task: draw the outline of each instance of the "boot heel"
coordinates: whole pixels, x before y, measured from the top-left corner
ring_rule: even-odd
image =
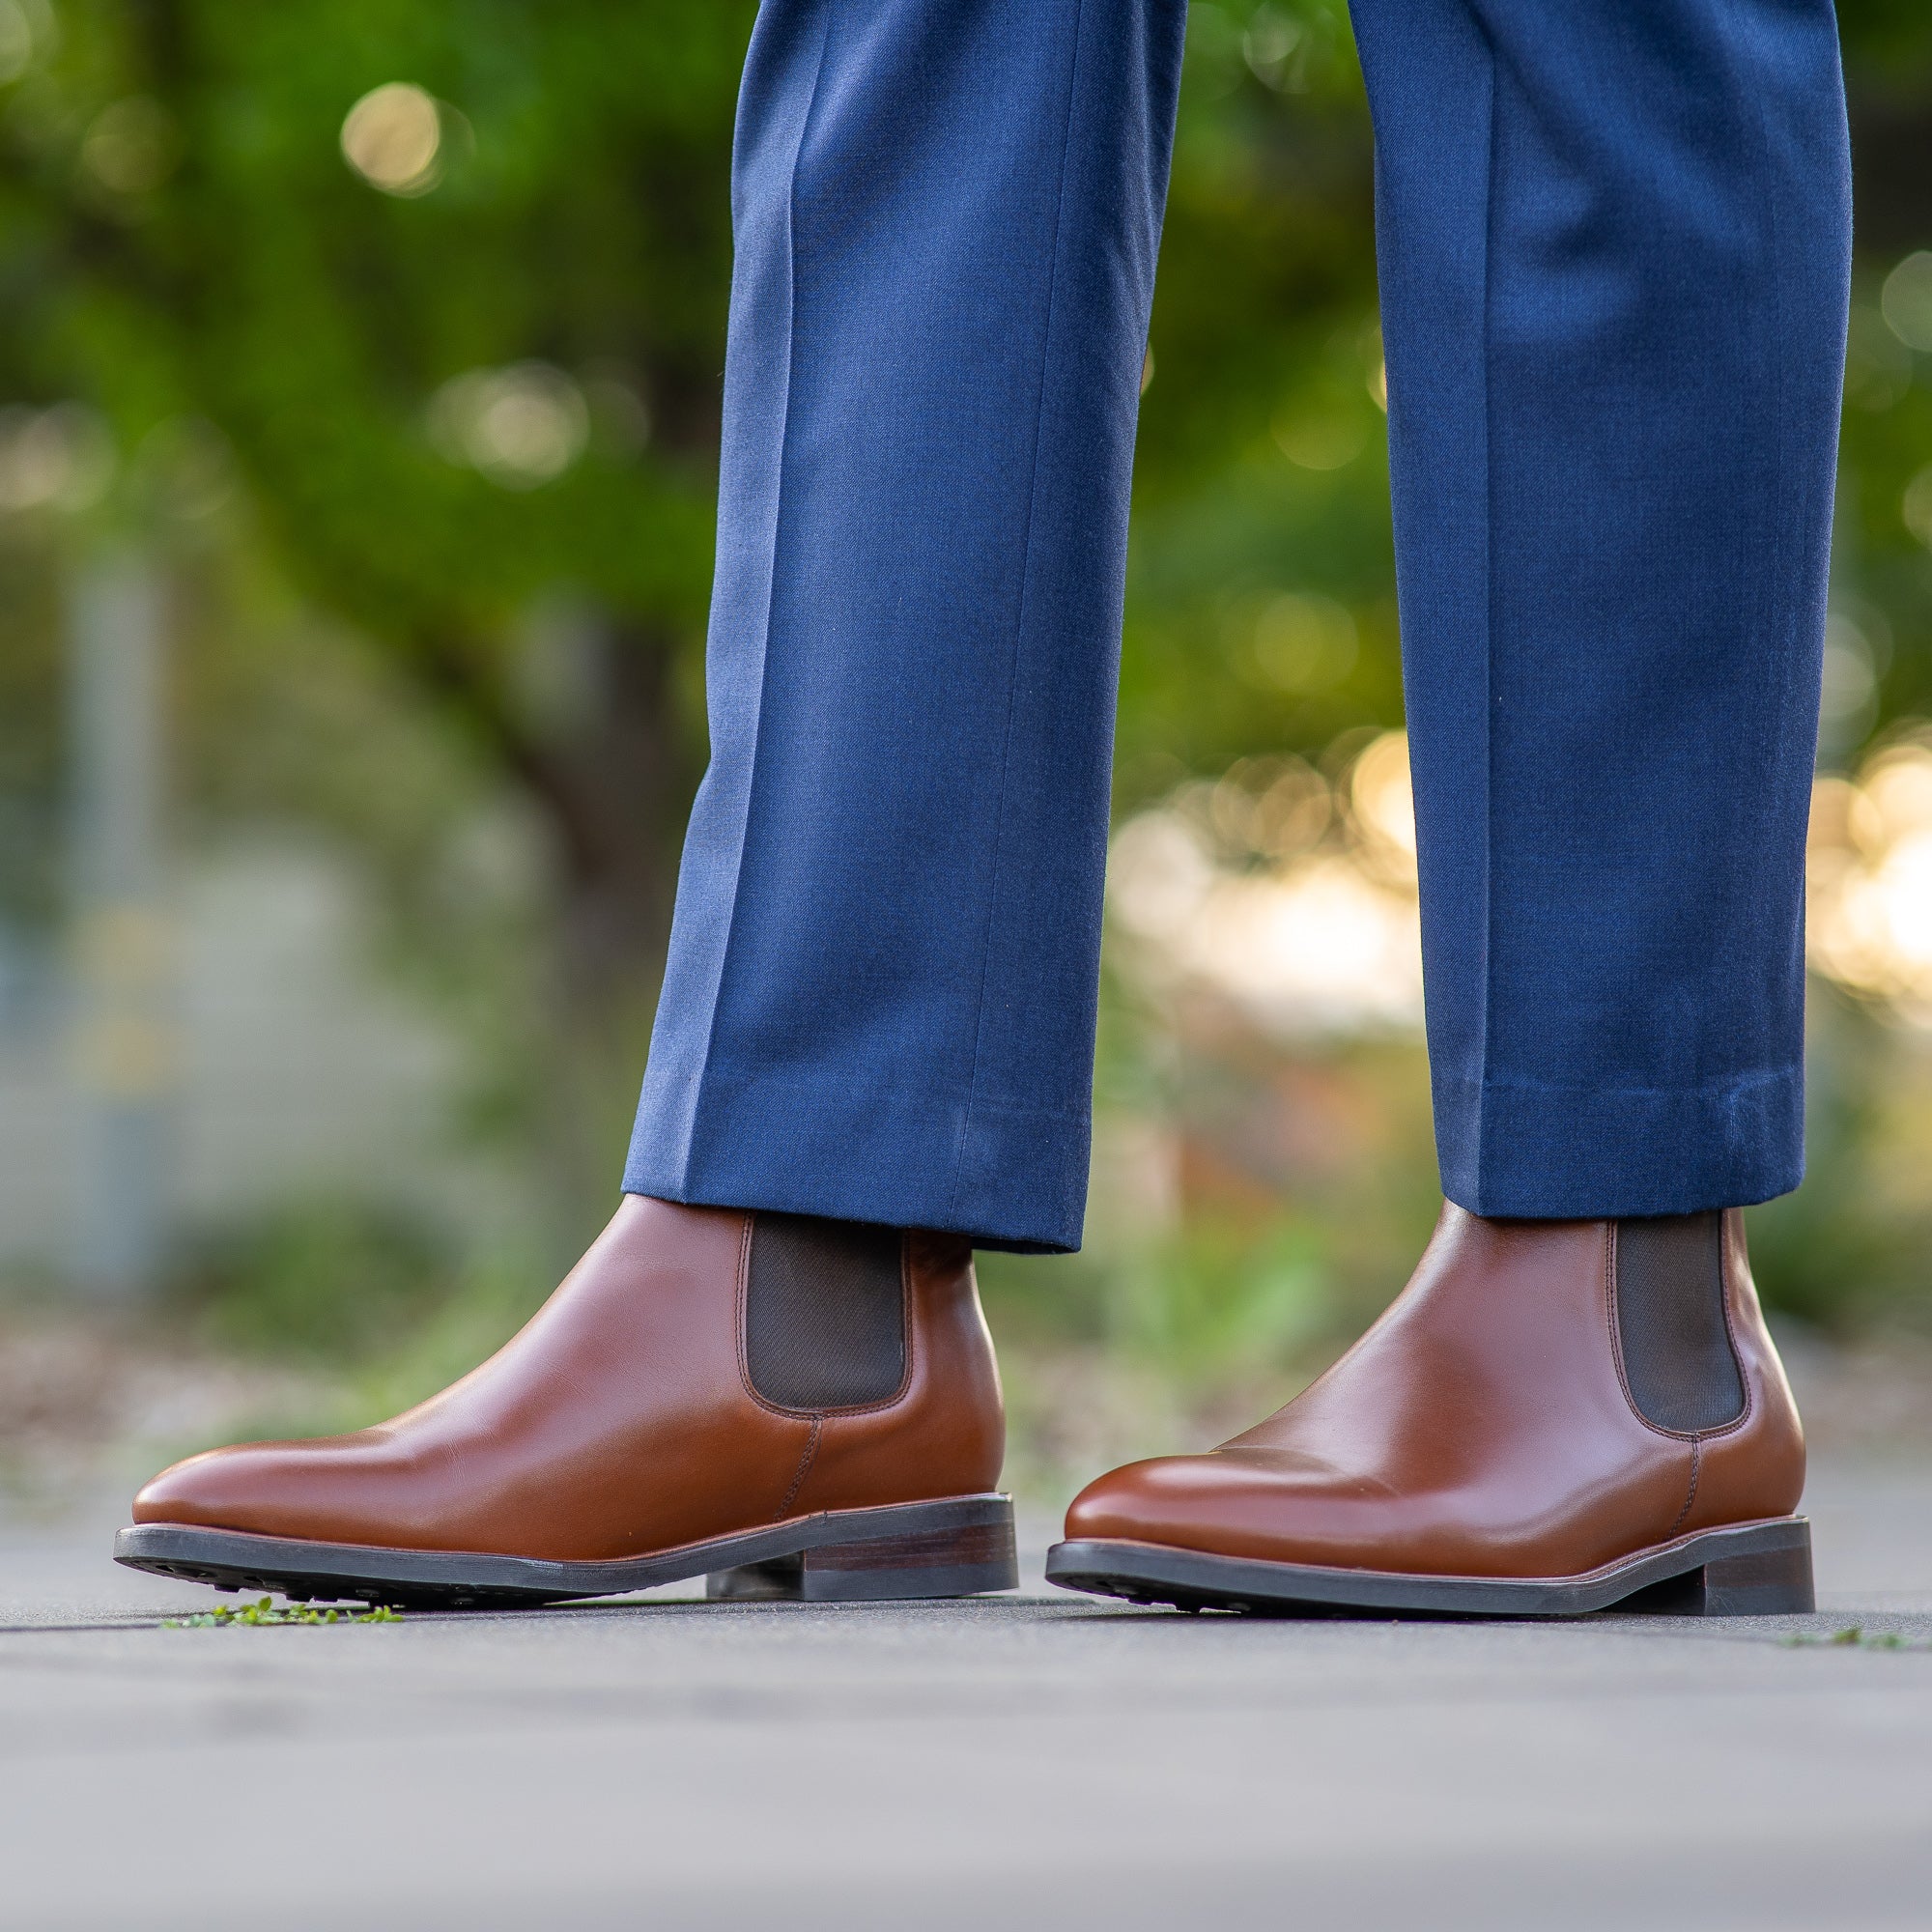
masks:
[[[1807,1614],[1816,1609],[1808,1524],[1800,1524],[1801,1535],[1779,1547],[1716,1557],[1696,1569],[1651,1586],[1611,1606],[1612,1614],[1645,1613],[1689,1616],[1741,1616]]]
[[[1810,1613],[1816,1608],[1811,1553],[1808,1539],[1801,1546],[1785,1549],[1721,1559],[1706,1564],[1702,1572],[1702,1614],[1709,1616],[1774,1615]]]
[[[869,1602],[956,1597],[1016,1588],[1018,1579],[1011,1502],[1001,1496],[972,1512],[982,1520],[920,1528],[911,1510],[907,1526],[889,1535],[824,1543],[791,1555],[714,1573],[707,1577],[706,1597],[718,1601]],[[958,1504],[934,1505],[934,1514],[959,1515]]]

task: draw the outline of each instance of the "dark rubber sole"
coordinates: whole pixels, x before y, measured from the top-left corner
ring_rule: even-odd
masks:
[[[1795,1517],[1694,1533],[1579,1576],[1522,1579],[1436,1576],[1351,1570],[1236,1558],[1128,1540],[1063,1541],[1048,1553],[1045,1577],[1060,1587],[1191,1611],[1213,1609],[1293,1616],[1565,1618],[1600,1611],[1707,1616],[1806,1614],[1815,1608],[1808,1520]]]
[[[1006,1494],[991,1493],[860,1510],[827,1512],[655,1554],[602,1562],[558,1562],[506,1555],[340,1545],[164,1523],[133,1525],[117,1533],[114,1560],[132,1569],[206,1583],[221,1591],[268,1590],[300,1601],[351,1601],[436,1609],[529,1606],[568,1600],[622,1595],[705,1575],[709,1597],[729,1600],[845,1602],[953,1597],[1015,1588],[1018,1582],[1011,1500]]]

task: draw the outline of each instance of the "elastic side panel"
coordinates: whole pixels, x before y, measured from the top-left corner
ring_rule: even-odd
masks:
[[[1619,1220],[1616,1225],[1616,1300],[1620,1342],[1630,1391],[1641,1414],[1659,1427],[1690,1433],[1735,1422],[1745,1407],[1745,1389],[1724,1319],[1721,1215],[1712,1212],[1681,1216]]]
[[[884,1400],[897,1391],[906,1371],[901,1234],[889,1228],[790,1214],[760,1212],[754,1216],[747,1296],[747,1363],[753,1385],[765,1400],[782,1407],[807,1409],[849,1407]]]

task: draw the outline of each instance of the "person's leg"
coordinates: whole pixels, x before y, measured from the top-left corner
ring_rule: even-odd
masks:
[[[1796,1186],[1802,1167],[1803,875],[1849,270],[1849,161],[1830,0],[1354,0],[1378,141],[1378,213],[1402,621],[1419,845],[1430,1046],[1446,1211],[1414,1280],[1370,1335],[1306,1396],[1218,1452],[1117,1470],[1081,1495],[1051,1574],[1074,1586],[1191,1603],[1327,1600],[1423,1609],[1588,1610],[1666,1576],[1701,1577],[1707,1607],[1777,1608],[1808,1605],[1802,1436],[1752,1292],[1738,1208]]]
[[[1444,1192],[1486,1216],[1655,1215],[1750,1204],[1790,1190],[1802,1177],[1803,858],[1815,743],[1831,513],[1849,276],[1849,162],[1830,0],[1595,0],[1554,11],[1527,0],[1356,0],[1357,26],[1378,130],[1378,240],[1409,738],[1416,799],[1432,1068]]]
[[[326,1442],[246,1445],[180,1463],[143,1490],[118,1553],[136,1568],[310,1593],[464,1602],[599,1594],[709,1573],[726,1594],[952,1595],[1014,1581],[999,1382],[975,1287],[970,1242],[1067,1249],[1080,1237],[1128,471],[1180,53],[1183,0],[764,0],[747,68],[734,169],[734,264],[710,676],[713,760],[692,821],[656,1037],[618,1215],[541,1314],[495,1359],[431,1403],[379,1429]]]
[[[1064,0],[1018,10],[990,0],[766,5],[752,50],[737,159],[738,238],[708,686],[713,755],[688,836],[668,973],[624,1184],[634,1194],[958,1231],[985,1246],[1077,1248],[1086,1188],[1100,910],[1131,456],[1180,57],[1183,0]]]

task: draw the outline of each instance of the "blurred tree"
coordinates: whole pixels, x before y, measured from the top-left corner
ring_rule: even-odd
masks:
[[[182,0],[0,0],[0,71],[14,69],[0,119],[0,382],[11,399],[89,404],[128,456],[113,513],[149,522],[213,464],[232,461],[279,571],[311,603],[384,643],[418,685],[541,810],[561,885],[556,931],[563,1007],[595,1037],[634,1017],[668,923],[677,843],[703,743],[696,675],[708,574],[721,349],[729,270],[727,168],[735,84],[752,6],[554,0],[290,0],[267,9]]]

